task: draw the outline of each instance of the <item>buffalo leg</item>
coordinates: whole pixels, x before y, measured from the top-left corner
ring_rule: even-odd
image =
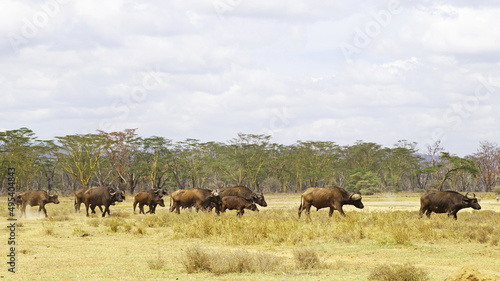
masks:
[[[134,201],[133,206],[133,211],[135,215],[135,210],[137,205],[137,201]]]
[[[43,210],[44,213],[46,218],[48,217],[47,212],[45,208],[43,202],[41,205],[40,203],[39,213],[41,209],[42,210]]]
[[[335,209],[336,208],[330,207],[329,210],[329,217],[332,217],[333,213]]]
[[[430,218],[432,211],[431,210],[427,210],[426,212],[426,216],[429,218]]]
[[[448,213],[448,217],[453,216],[456,221],[457,219],[457,212],[453,211],[451,211]]]
[[[242,207],[239,211],[238,209],[237,216],[241,217],[244,213],[244,209]]]
[[[86,216],[89,217],[89,211],[88,213],[90,204],[85,203],[86,209]]]
[[[423,207],[421,207],[419,211],[419,217],[422,218],[424,213],[425,213],[425,208]]]
[[[145,214],[144,211],[144,204],[143,203],[139,203],[139,213]]]
[[[109,210],[109,206],[107,205],[106,204],[103,214],[102,212],[102,217],[106,217],[105,216],[107,212],[109,217],[110,215]]]

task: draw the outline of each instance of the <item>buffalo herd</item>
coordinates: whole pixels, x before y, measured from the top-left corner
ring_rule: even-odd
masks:
[[[193,208],[198,212],[200,210],[209,212],[213,210],[218,214],[227,210],[237,210],[237,216],[242,216],[245,209],[258,212],[257,205],[264,207],[268,206],[262,193],[256,193],[244,186],[222,188],[213,190],[196,188],[192,189],[180,189],[170,194],[170,212],[180,213],[180,209]],[[360,209],[364,208],[361,195],[356,193],[351,193],[339,187],[321,188],[312,187],[305,190],[301,195],[298,213],[299,219],[304,209],[309,220],[310,208],[315,206],[317,210],[324,208],[329,208],[329,217],[336,210],[344,217],[343,205],[352,205]],[[469,192],[463,195],[455,191],[444,191],[430,190],[423,194],[420,199],[421,206],[419,212],[421,218],[424,213],[430,218],[431,213],[446,213],[456,220],[458,211],[465,208],[481,209],[475,194],[469,197]],[[89,208],[93,214],[98,206],[104,218],[106,214],[110,215],[110,206],[125,200],[125,192],[116,187],[108,186],[99,186],[75,191],[74,211],[79,213],[81,204],[85,204],[86,216],[89,217]],[[32,190],[21,193],[17,192],[14,196],[15,203],[21,210],[21,217],[25,215],[26,205],[39,206],[39,213],[43,210],[46,218],[47,212],[44,206],[49,203],[59,204],[58,195],[41,190]],[[144,192],[135,193],[133,207],[134,213],[138,204],[140,214],[150,213],[154,215],[157,205],[165,207],[163,196],[167,193],[160,189],[151,189]],[[148,211],[144,213],[144,205],[149,207]]]

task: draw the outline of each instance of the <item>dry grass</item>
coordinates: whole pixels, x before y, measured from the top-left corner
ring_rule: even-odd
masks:
[[[62,197],[59,205],[47,204],[48,219],[38,215],[36,209],[28,210],[28,217],[17,220],[18,262],[18,272],[14,275],[0,273],[0,278],[22,280],[64,280],[68,279],[91,280],[130,280],[145,279],[172,280],[298,280],[365,280],[380,266],[394,264],[413,264],[429,273],[430,280],[443,280],[461,267],[475,268],[487,275],[500,277],[498,244],[500,239],[500,204],[484,195],[481,211],[462,210],[458,214],[458,220],[449,219],[446,215],[433,214],[430,219],[418,219],[418,195],[380,195],[364,198],[365,209],[360,210],[350,206],[343,207],[348,217],[341,217],[337,211],[330,219],[327,210],[311,211],[311,222],[296,217],[300,194],[271,194],[265,196],[269,206],[258,213],[248,212],[240,219],[230,213],[220,215],[183,210],[180,215],[169,213],[168,208],[158,208],[156,215],[134,215],[132,210],[133,196],[124,202],[111,207],[111,217],[100,218],[100,212],[87,219],[85,212],[73,214],[73,197]],[[7,238],[7,229],[0,229],[0,234]]]
[[[424,270],[407,263],[408,264],[404,264],[382,265],[377,267],[369,274],[368,280],[381,281],[429,281],[428,273]]]

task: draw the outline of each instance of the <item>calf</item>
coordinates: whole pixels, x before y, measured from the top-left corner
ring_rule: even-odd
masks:
[[[252,202],[244,198],[236,196],[226,196],[222,198],[221,199],[221,212],[225,212],[226,209],[233,210],[237,210],[237,216],[242,216],[244,213],[244,209],[248,209],[250,210],[259,212],[259,211],[256,205]]]
[[[145,214],[144,211],[143,206],[148,204],[149,208],[149,213],[153,214],[155,213],[156,205],[160,205],[161,207],[165,207],[164,202],[164,200],[153,191],[149,191],[145,192],[140,192],[135,195],[133,206],[134,214],[137,204],[139,204],[139,213]]]

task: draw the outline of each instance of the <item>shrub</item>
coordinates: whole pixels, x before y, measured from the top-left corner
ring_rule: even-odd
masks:
[[[188,273],[194,273],[206,271],[216,274],[237,273],[242,273],[247,272],[251,273],[260,272],[272,272],[277,271],[282,268],[281,258],[269,254],[261,253],[250,253],[245,251],[221,252],[210,254],[202,250],[198,247],[190,247],[185,252],[181,260]]]
[[[42,225],[43,233],[47,235],[54,235],[55,233],[54,228],[54,224],[52,223],[43,223],[42,221]]]
[[[500,195],[500,186],[496,186],[493,190],[494,191],[496,195]]]
[[[113,218],[109,220],[106,222],[112,232],[118,232],[119,226],[121,226],[123,223],[123,219],[120,217],[113,217]]]
[[[151,258],[146,260],[147,263],[149,268],[153,270],[159,270],[163,268],[166,262],[162,257],[160,252],[158,252],[158,256],[155,258]]]
[[[428,274],[425,270],[417,268],[411,264],[407,263],[402,265],[401,264],[391,265],[382,265],[377,267],[373,269],[368,278],[368,280],[383,281],[425,281],[429,280]]]
[[[196,246],[192,247],[186,248],[183,258],[182,257],[181,262],[184,266],[188,274],[189,273],[194,273],[204,271],[210,271],[210,263],[211,257],[206,253]]]
[[[91,235],[86,231],[80,227],[75,227],[73,231],[73,235],[83,237]]]
[[[300,249],[294,250],[293,255],[296,263],[296,267],[299,269],[308,269],[315,268],[319,267],[320,264],[318,256],[314,249],[308,248],[304,248]]]

